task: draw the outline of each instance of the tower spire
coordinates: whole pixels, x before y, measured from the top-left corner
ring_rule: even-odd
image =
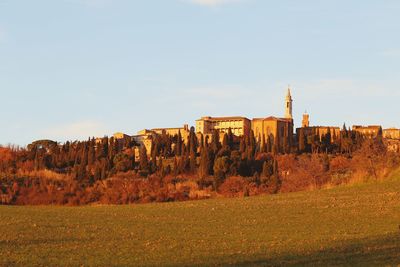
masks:
[[[293,112],[293,100],[291,96],[291,92],[290,85],[288,87],[285,103],[285,118],[289,119],[293,119],[292,110]]]

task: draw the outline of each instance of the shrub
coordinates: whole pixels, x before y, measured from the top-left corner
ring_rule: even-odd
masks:
[[[244,194],[245,189],[246,189],[248,194],[247,181],[241,177],[235,176],[236,177],[231,177],[227,178],[221,186],[220,185],[219,191],[223,196],[228,197],[232,197],[243,196]]]

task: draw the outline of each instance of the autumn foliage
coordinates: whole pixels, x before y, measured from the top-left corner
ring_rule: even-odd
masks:
[[[265,194],[311,190],[368,180],[376,180],[381,179],[400,166],[400,154],[388,152],[381,138],[367,139],[347,133],[343,140],[343,144],[336,142],[331,144],[324,139],[324,144],[313,143],[314,148],[322,145],[324,149],[313,149],[313,153],[301,151],[293,147],[291,153],[279,154],[262,147],[252,135],[236,138],[230,133],[225,134],[222,143],[217,133],[211,138],[197,138],[192,129],[187,143],[183,142],[180,135],[170,137],[164,133],[156,137],[150,153],[142,146],[139,150],[141,160],[136,160],[135,149],[140,146],[130,139],[120,140],[106,137],[100,140],[90,139],[84,142],[68,142],[61,145],[48,140],[34,142],[26,148],[10,147],[0,147],[0,204],[31,205],[71,205],[104,204],[124,204],[158,202],[181,201],[214,197],[219,195],[227,197],[242,197]]]

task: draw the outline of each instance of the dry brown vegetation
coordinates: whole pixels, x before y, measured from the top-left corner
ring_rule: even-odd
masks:
[[[242,142],[238,151],[232,143],[202,145],[200,156],[193,152],[195,145],[186,147],[187,155],[177,151],[175,156],[162,158],[157,163],[152,157],[150,161],[135,163],[132,159],[131,149],[122,150],[119,146],[105,150],[102,146],[91,149],[87,143],[64,146],[60,150],[53,145],[46,151],[41,149],[29,150],[12,147],[0,147],[0,203],[20,205],[83,205],[95,203],[102,204],[122,204],[179,201],[208,198],[217,196],[238,197],[312,190],[347,184],[383,179],[400,166],[400,155],[386,151],[381,138],[362,140],[351,152],[341,153],[300,153],[278,154],[257,150],[254,141],[250,140]]]

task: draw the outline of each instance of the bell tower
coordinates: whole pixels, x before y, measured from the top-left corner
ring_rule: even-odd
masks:
[[[291,95],[290,87],[289,86],[287,93],[285,101],[286,106],[285,107],[285,118],[288,119],[293,119],[293,114],[292,116],[293,108],[293,101]]]
[[[308,128],[310,124],[309,123],[309,115],[306,111],[303,115],[302,126],[302,128]]]

